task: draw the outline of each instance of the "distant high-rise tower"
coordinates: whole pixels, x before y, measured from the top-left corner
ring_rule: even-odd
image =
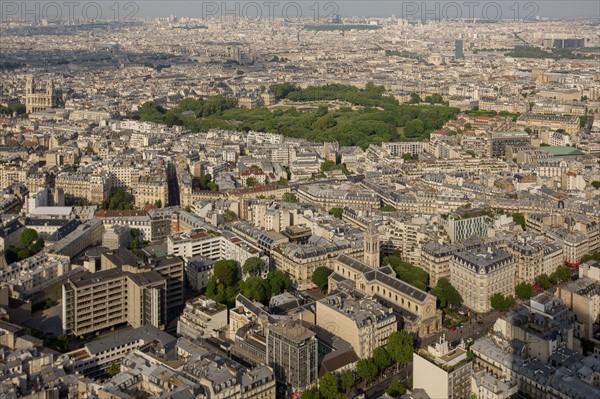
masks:
[[[459,40],[455,40],[455,59],[460,59],[464,58],[463,47],[463,40],[461,39],[457,39]]]
[[[364,250],[364,263],[373,268],[379,268],[380,264],[380,248],[379,235],[376,228],[371,222],[365,235],[363,240]]]

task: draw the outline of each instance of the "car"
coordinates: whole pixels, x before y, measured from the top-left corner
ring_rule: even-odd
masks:
[[[451,331],[456,331],[457,330],[457,326],[453,326],[451,329]]]
[[[466,342],[469,343],[473,342],[473,338],[468,338]]]

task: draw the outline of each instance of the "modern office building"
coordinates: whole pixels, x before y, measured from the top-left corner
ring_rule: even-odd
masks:
[[[63,331],[67,334],[83,336],[125,324],[135,327],[150,325],[163,329],[168,321],[168,316],[174,314],[173,310],[183,305],[183,263],[180,258],[172,257],[161,258],[148,265],[136,264],[137,258],[124,249],[101,254],[101,270],[79,277],[68,279],[63,286],[62,307]]]
[[[277,380],[288,385],[295,392],[302,391],[317,382],[318,370],[318,351],[316,334],[304,327],[296,321],[288,320],[284,320],[270,325],[268,329],[267,338],[267,364],[273,368]]]
[[[461,39],[457,39],[459,40],[455,40],[455,59],[460,59],[464,58],[463,45],[463,40]]]

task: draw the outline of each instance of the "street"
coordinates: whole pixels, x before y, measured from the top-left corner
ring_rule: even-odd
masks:
[[[394,366],[390,367],[386,372],[376,380],[375,380],[374,384],[369,386],[364,393],[365,393],[367,398],[377,398],[381,396],[389,386],[392,380],[397,378],[405,386],[407,386],[407,382],[408,376],[412,370],[412,361],[404,365],[396,373],[396,367]]]

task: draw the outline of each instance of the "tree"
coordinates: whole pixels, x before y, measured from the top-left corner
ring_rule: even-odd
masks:
[[[556,269],[555,273],[554,271],[550,277],[550,278],[555,280],[558,282],[562,282],[570,280],[572,276],[572,272],[571,269],[565,266],[560,266]]]
[[[23,245],[27,248],[36,241],[39,237],[37,231],[33,229],[29,228],[24,228],[21,233],[20,235],[20,239]]]
[[[553,285],[552,284],[548,275],[544,273],[540,275],[535,278],[535,282],[541,287],[544,289],[547,289],[551,287]]]
[[[526,282],[522,282],[515,287],[515,293],[518,298],[523,300],[531,298],[533,294],[533,289],[531,285]]]
[[[214,265],[213,270],[213,274],[216,279],[218,283],[222,283],[226,286],[233,286],[237,283],[238,279],[238,268],[237,263],[233,260],[218,260]]]
[[[362,378],[365,382],[375,377],[378,373],[377,367],[372,358],[366,359],[360,359],[357,363],[356,369],[358,376]]]
[[[332,273],[332,270],[325,266],[317,267],[313,273],[311,281],[322,291],[323,291],[327,288],[329,275]]]
[[[385,265],[390,265],[396,273],[398,278],[417,288],[424,290],[427,288],[428,274],[422,269],[407,262],[403,262],[401,257],[396,255],[384,257],[382,264]]]
[[[268,273],[267,277],[267,281],[270,288],[271,295],[278,295],[286,291],[290,291],[292,288],[292,282],[287,274],[279,270],[275,270]]]
[[[31,245],[29,249],[32,254],[35,254],[41,251],[44,247],[44,240],[41,238],[39,238]]]
[[[493,308],[499,311],[504,312],[508,310],[515,305],[515,301],[513,297],[509,295],[510,296],[505,296],[500,293],[494,293],[490,298],[490,303]]]
[[[157,208],[162,208],[162,201],[159,199],[155,201],[154,206]]]
[[[381,211],[386,212],[395,212],[396,210],[396,208],[390,205],[386,205],[388,204],[385,205],[381,207]]]
[[[376,348],[373,352],[373,359],[380,373],[384,370],[390,365],[391,361],[391,357],[389,353],[383,348]]]
[[[600,181],[592,181],[591,184],[592,185],[594,189],[600,189]]]
[[[262,268],[262,262],[260,258],[254,257],[250,257],[245,261],[243,266],[242,269],[244,274],[254,275],[258,275],[260,272]]]
[[[117,364],[113,361],[107,371],[107,373],[109,377],[113,377],[119,374],[120,372],[120,368],[116,365]]]
[[[244,296],[251,300],[263,303],[267,302],[270,296],[270,290],[267,281],[259,277],[250,277],[245,280],[240,282],[241,291]]]
[[[510,216],[512,216],[514,222],[522,227],[524,231],[526,228],[526,221],[524,215],[521,213],[514,213]]]
[[[386,391],[387,394],[393,397],[397,397],[405,394],[406,392],[406,387],[397,380],[393,380],[392,382]]]
[[[302,394],[301,398],[304,399],[320,399],[320,395],[319,391],[315,388],[310,388],[303,391]]]
[[[321,395],[326,399],[334,399],[338,394],[338,379],[329,372],[326,372],[319,380],[319,386]]]
[[[410,100],[407,102],[410,104],[415,104],[420,103],[423,101],[420,96],[416,93],[411,93],[410,96]]]
[[[228,209],[223,212],[223,218],[226,223],[230,223],[237,220],[238,219],[236,213]]]
[[[461,305],[463,301],[462,297],[458,291],[453,287],[447,278],[443,277],[438,280],[436,286],[431,290],[431,294],[437,297],[440,302],[440,307],[444,308],[448,306],[452,306],[457,307]]]
[[[334,207],[329,210],[329,214],[333,215],[336,218],[341,219],[342,217],[343,210],[342,208]]]
[[[298,203],[299,201],[297,197],[294,193],[284,193],[282,197],[282,201],[284,202],[293,203]]]
[[[392,333],[388,338],[387,343],[387,350],[393,360],[399,363],[407,363],[412,359],[414,347],[414,342],[412,337],[406,330],[403,330]]]
[[[250,177],[246,179],[246,186],[249,187],[253,187],[258,183],[257,179],[253,177]]]
[[[342,389],[346,392],[347,392],[354,386],[355,382],[355,378],[353,372],[350,370],[344,370],[340,375],[340,381]]]
[[[419,137],[423,134],[424,130],[424,126],[423,122],[419,119],[414,119],[406,123],[404,129],[404,133],[407,138],[412,138]]]

